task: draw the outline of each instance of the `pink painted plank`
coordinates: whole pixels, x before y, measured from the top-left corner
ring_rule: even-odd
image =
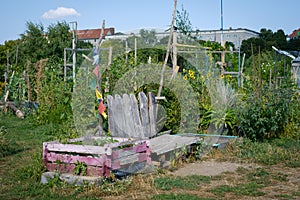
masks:
[[[43,144],[43,148],[42,161],[44,166],[46,166],[47,160],[47,154],[48,152],[46,147],[47,145],[48,144],[44,142]]]
[[[113,170],[118,169],[125,166],[132,164],[141,162],[146,161],[147,161],[149,156],[148,157],[147,153],[138,153],[140,154],[136,154],[126,157],[115,160],[112,160],[111,167],[109,167]]]
[[[148,155],[145,153],[140,153],[138,156],[138,162],[142,162],[147,160]]]
[[[46,159],[50,162],[55,162],[58,160],[63,163],[72,163],[83,162],[87,164],[85,165],[102,166],[105,164],[107,158],[105,157],[107,156],[102,156],[99,158],[95,158],[91,157],[74,155],[66,154],[62,154],[51,152],[46,154]]]
[[[135,154],[147,151],[148,148],[146,143],[143,143],[135,146],[122,149],[118,150],[113,150],[111,157],[110,155],[111,159],[116,159],[124,157]]]
[[[75,168],[75,164],[63,164],[51,163],[47,163],[46,165],[46,169],[49,171],[58,171],[62,173],[73,173]]]
[[[101,176],[101,178],[104,174],[103,168],[92,166],[87,166],[87,176]]]
[[[107,147],[96,146],[86,145],[82,145],[64,144],[55,144],[49,143],[45,145],[48,151],[64,152],[75,153],[85,154],[100,155],[104,154],[111,155],[112,151],[112,149]]]
[[[74,174],[74,172],[76,165],[74,164],[63,164],[51,163],[47,163],[46,167],[48,171],[58,171],[62,173],[69,173]],[[86,175],[89,176],[104,176],[104,174],[109,174],[109,172],[105,172],[105,171],[102,167],[88,166],[87,167]]]

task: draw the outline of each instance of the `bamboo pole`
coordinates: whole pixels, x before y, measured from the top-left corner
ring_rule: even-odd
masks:
[[[174,24],[176,16],[177,6],[177,0],[174,0],[174,6],[172,20],[170,31],[168,43],[167,50],[163,66],[161,73],[160,86],[158,92],[157,97],[160,97],[163,85],[164,79],[164,77],[163,79],[165,71],[167,64],[168,58],[170,53],[171,45],[172,36],[174,28]]]

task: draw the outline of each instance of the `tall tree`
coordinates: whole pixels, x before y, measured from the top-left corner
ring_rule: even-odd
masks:
[[[51,56],[63,57],[64,48],[70,48],[72,43],[72,33],[70,32],[70,28],[68,24],[64,21],[62,22],[58,22],[57,24],[53,24],[48,27],[48,31],[47,34],[49,51],[51,54]]]
[[[186,9],[182,6],[181,11],[177,10],[176,19],[176,25],[175,25],[178,30],[184,34],[190,36],[193,30],[192,24],[191,23],[189,19],[189,14]]]
[[[27,29],[24,34],[21,34],[22,46],[21,46],[25,56],[24,62],[27,60],[32,61],[30,62],[35,63],[40,60],[44,58],[47,58],[48,54],[47,48],[47,42],[46,35],[44,31],[44,26],[41,24],[35,24],[32,22],[28,22],[26,23]]]
[[[156,34],[155,30],[150,30],[150,31],[143,29],[141,29],[140,32],[140,34],[142,45],[145,45],[145,47],[151,47],[155,46],[155,45],[157,42]]]
[[[281,30],[279,30],[273,34],[273,38],[272,39],[280,49],[287,49],[287,39],[285,34],[283,30],[279,29]]]

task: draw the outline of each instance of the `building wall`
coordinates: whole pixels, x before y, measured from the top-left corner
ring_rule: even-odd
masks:
[[[226,42],[226,41],[231,42],[235,45],[235,48],[237,48],[241,45],[242,41],[250,38],[255,37],[255,38],[259,37],[259,33],[248,29],[237,28],[239,29],[226,29],[222,31],[220,30],[206,30],[200,31],[196,34],[199,40],[209,41],[221,43],[221,37],[223,32],[223,41]],[[106,39],[118,39],[125,40],[129,37],[133,35],[131,34],[125,34],[123,35],[114,35],[106,36]],[[156,35],[158,40],[159,40],[164,37],[169,36],[169,32],[157,32]],[[137,33],[136,36],[139,36],[139,33]]]
[[[223,41],[226,42],[232,42],[235,46],[237,48],[241,45],[242,41],[250,38],[255,37],[255,38],[259,37],[259,33],[251,30],[245,29],[227,29],[225,30],[214,30],[200,31],[198,34],[198,39],[200,40],[216,42],[221,43],[222,39],[222,33],[223,35]]]

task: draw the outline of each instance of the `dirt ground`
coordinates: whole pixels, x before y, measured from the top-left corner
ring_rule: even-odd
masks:
[[[213,160],[208,160],[200,162],[186,164],[177,170],[170,173],[176,176],[200,175],[207,176],[214,176],[219,175],[225,172],[234,172],[240,167],[247,168],[245,169],[250,169],[259,167],[259,165],[251,163],[251,164],[240,163],[230,162],[228,161],[220,162],[216,160],[212,159]]]
[[[246,175],[258,169],[262,169],[268,172],[271,176],[282,177],[287,177],[286,181],[274,181],[273,179],[269,185],[260,190],[266,194],[262,196],[236,196],[233,194],[228,193],[227,195],[220,198],[223,199],[259,199],[300,199],[299,193],[300,193],[300,168],[292,168],[281,165],[266,166],[260,165],[253,163],[242,163],[226,161],[219,161],[215,159],[208,159],[208,160],[185,164],[179,168],[175,171],[170,172],[171,175],[178,176],[200,175],[207,176],[215,177],[219,177],[203,187],[195,194],[203,197],[210,197],[215,198],[215,196],[211,196],[211,193],[207,192],[208,190],[217,186],[224,185],[238,185],[243,183],[243,177],[248,176]],[[294,197],[293,194],[298,194]]]

